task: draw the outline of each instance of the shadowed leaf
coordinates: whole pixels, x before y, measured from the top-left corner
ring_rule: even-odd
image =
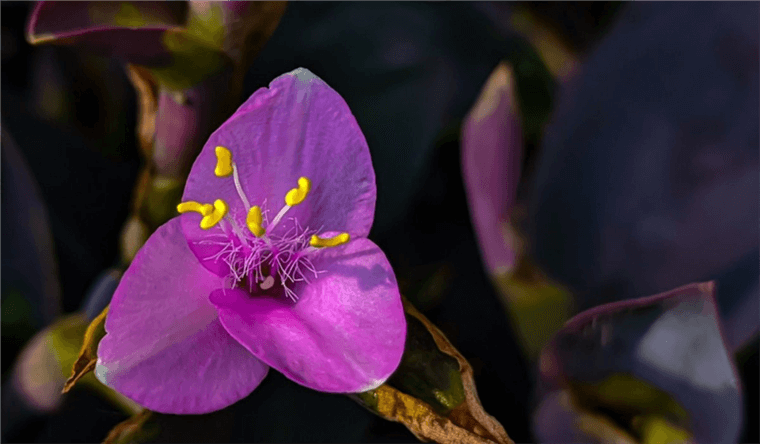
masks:
[[[576,77],[561,89],[551,121],[547,126],[541,156],[531,181],[527,231],[533,257],[542,270],[574,292],[580,310],[613,301],[659,293],[687,282],[716,280],[719,285],[718,303],[730,350],[736,350],[757,334],[760,327],[758,287],[758,205],[760,96],[758,74],[758,19],[760,12],[757,3],[702,2],[698,4],[626,2],[608,34],[590,51]]]
[[[559,428],[549,412],[553,401],[566,398],[559,410],[572,411],[574,415],[588,414],[605,416],[641,442],[653,442],[661,438],[671,442],[686,440],[705,443],[734,441],[740,432],[742,407],[738,378],[722,335],[714,299],[714,283],[689,284],[655,296],[602,305],[582,313],[567,322],[542,352],[540,364],[542,382],[547,393],[534,418],[534,428],[543,442],[565,442],[578,440],[578,426],[568,422],[570,429]]]
[[[421,440],[442,443],[513,443],[502,426],[483,410],[477,395],[471,366],[436,327],[435,327],[404,298],[404,307],[407,319],[407,342],[400,366],[387,383],[374,390],[352,396],[370,410],[389,420],[401,422]]]
[[[154,412],[144,409],[141,412],[118,424],[109,432],[108,436],[104,439],[103,444],[121,444],[145,442],[157,435],[159,431],[157,425],[150,420],[154,418]]]
[[[94,1],[76,2],[41,1],[35,7],[30,17],[27,29],[27,39],[32,44],[50,43],[81,46],[105,55],[114,55],[132,62],[147,65],[164,65],[169,63],[171,54],[162,43],[162,36],[166,30],[182,28],[187,9],[186,2],[98,2]]]

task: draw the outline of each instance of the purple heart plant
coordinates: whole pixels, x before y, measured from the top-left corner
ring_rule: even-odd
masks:
[[[191,169],[178,210],[182,214],[158,228],[135,257],[114,294],[105,327],[107,333],[98,347],[97,379],[149,409],[164,413],[199,414],[221,409],[245,397],[258,386],[271,366],[302,386],[325,392],[360,392],[379,387],[399,365],[405,344],[406,322],[394,273],[382,250],[367,238],[373,221],[376,196],[375,176],[367,143],[345,101],[322,80],[304,68],[280,76],[267,87],[257,90],[208,140]]]

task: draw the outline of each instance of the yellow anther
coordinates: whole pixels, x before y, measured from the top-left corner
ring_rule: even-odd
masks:
[[[232,156],[230,151],[226,148],[218,145],[215,149],[215,153],[217,158],[217,162],[214,173],[218,177],[224,177],[228,176],[233,173],[232,160]]]
[[[197,212],[204,216],[208,216],[213,212],[214,206],[210,204],[201,204],[197,202],[193,201],[190,201],[181,203],[177,206],[177,210],[180,214],[188,212]]]
[[[246,223],[249,229],[255,236],[260,237],[265,234],[265,229],[261,227],[262,221],[262,215],[261,208],[257,206],[252,206],[247,214]]]
[[[293,188],[287,193],[285,197],[285,201],[288,206],[294,206],[300,204],[307,196],[310,190],[310,180],[305,177],[300,177],[298,180],[298,188]]]
[[[347,243],[350,239],[350,235],[347,233],[342,233],[338,235],[330,238],[321,238],[316,235],[312,235],[310,241],[310,245],[317,248],[332,247],[338,246]]]
[[[205,230],[209,229],[215,225],[224,217],[228,210],[227,204],[221,199],[216,199],[213,205],[213,211],[208,215],[204,216],[200,223],[200,227]]]

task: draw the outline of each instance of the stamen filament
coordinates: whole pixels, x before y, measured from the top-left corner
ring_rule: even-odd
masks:
[[[235,163],[233,161],[232,166],[233,177],[237,192],[244,204],[245,208],[250,208],[251,206],[248,199],[243,190],[239,179],[238,170]]]
[[[273,229],[279,222],[282,218],[288,211],[291,207],[292,206],[286,205],[279,211],[279,212],[275,217],[273,221],[267,226],[267,230],[271,233]]]

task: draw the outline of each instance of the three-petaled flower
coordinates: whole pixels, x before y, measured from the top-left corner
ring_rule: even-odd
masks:
[[[398,366],[404,348],[406,325],[398,287],[391,267],[381,249],[366,238],[373,220],[376,195],[374,172],[366,142],[344,99],[308,70],[300,69],[276,78],[268,88],[260,88],[208,140],[189,174],[178,216],[159,228],[148,240],[125,273],[113,297],[105,326],[107,333],[99,345],[96,375],[101,381],[153,411],[169,413],[203,413],[223,408],[250,394],[272,367],[299,384],[324,392],[360,392],[380,386]]]

